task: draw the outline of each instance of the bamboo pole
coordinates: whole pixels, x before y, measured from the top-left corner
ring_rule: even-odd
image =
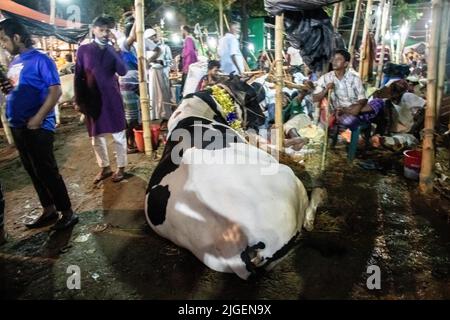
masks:
[[[5,102],[2,102],[0,106],[0,114],[1,120],[5,134],[8,144],[13,145],[14,143],[12,136],[11,130],[5,114]],[[2,97],[5,99],[6,99],[6,97]]]
[[[332,19],[332,24],[336,30],[338,27],[339,22],[341,7],[341,3],[339,2],[340,3],[335,3],[334,6],[333,14]]]
[[[327,104],[327,105],[325,109],[325,132],[323,146],[321,164],[321,171],[323,172],[325,169],[326,160],[328,145],[329,122],[329,106],[331,102],[331,96],[332,90],[330,90],[329,89],[327,99],[328,97]]]
[[[378,11],[380,12],[380,16],[378,17],[376,29],[375,38],[375,43],[378,44],[380,40],[380,35],[382,40],[382,29],[384,16],[384,12],[385,8],[386,0],[380,0]]]
[[[224,21],[223,16],[224,18],[224,13],[223,0],[219,0],[219,22],[220,26],[219,29],[220,33],[220,37],[222,37],[224,34]]]
[[[381,86],[382,78],[382,72],[384,64],[385,50],[386,32],[389,18],[390,12],[392,8],[392,4],[393,0],[390,0],[388,4],[384,6],[384,9],[382,13],[381,37],[381,48],[379,61],[377,67],[377,74],[375,86],[377,87]]]
[[[283,66],[283,54],[284,20],[284,15],[276,15],[275,26],[275,53],[276,75],[276,91],[275,114],[276,145],[277,150],[281,151],[283,146],[284,136],[282,117],[283,101],[283,92],[282,90],[284,85]]]
[[[139,84],[140,96],[140,105],[142,117],[143,135],[146,156],[152,154],[150,124],[150,112],[151,106],[150,106],[146,72],[146,62],[144,54],[144,0],[135,0],[136,28],[137,51],[138,59]]]
[[[439,61],[439,65],[442,66],[438,68],[438,78],[437,91],[436,112],[436,116],[439,117],[440,115],[440,110],[444,91],[444,87],[446,70],[448,42],[450,22],[448,18],[443,19],[440,31],[440,40]],[[444,1],[444,7],[442,11],[443,13],[443,17],[449,17],[450,13],[450,1]]]
[[[360,19],[361,11],[361,4],[362,0],[357,0],[355,8],[355,9],[352,28],[350,37],[349,42],[349,51],[353,60],[356,42],[358,31]],[[350,64],[351,66],[352,64],[352,60]]]
[[[366,55],[366,49],[368,45],[368,36],[369,32],[370,16],[371,16],[373,0],[368,0],[366,10],[365,21],[363,30],[362,47],[360,53],[359,74],[362,80],[364,81],[363,76],[365,69],[365,65],[364,61],[368,58]]]
[[[428,67],[427,92],[427,105],[425,113],[425,118],[424,137],[422,147],[422,156],[419,189],[424,194],[432,192],[433,186],[435,154],[434,145],[434,130],[436,113],[436,85],[439,62],[439,45],[440,29],[442,21],[442,0],[433,0],[432,5],[432,16],[431,35],[428,48],[429,53],[427,63]]]
[[[230,31],[230,27],[228,21],[228,20],[225,14],[223,14],[223,18],[224,20],[228,31]]]
[[[55,26],[56,14],[56,0],[50,0],[50,25]],[[54,50],[55,50],[55,37],[53,36],[51,36],[51,49]]]

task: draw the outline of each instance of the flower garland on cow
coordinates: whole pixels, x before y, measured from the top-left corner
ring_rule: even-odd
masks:
[[[230,127],[236,131],[242,134],[243,132],[242,125],[242,121],[239,119],[235,103],[233,99],[229,93],[223,88],[217,85],[211,86],[212,95],[217,102],[220,106],[222,110],[222,114],[224,118],[227,122]]]

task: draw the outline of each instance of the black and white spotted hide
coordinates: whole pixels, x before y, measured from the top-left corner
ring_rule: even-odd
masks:
[[[200,260],[212,269],[220,272],[233,272],[243,279],[247,278],[259,269],[270,269],[285,256],[289,248],[304,227],[312,229],[316,209],[323,195],[320,190],[314,190],[310,201],[303,185],[290,168],[279,164],[276,159],[269,154],[249,144],[236,132],[230,129],[218,111],[219,107],[206,90],[184,99],[169,121],[169,137],[161,159],[150,180],[146,195],[145,212],[147,220],[153,230],[161,236],[190,251]],[[247,127],[255,126],[258,121],[257,113],[247,117]],[[200,133],[203,139],[193,139]],[[217,159],[226,159],[222,163]],[[249,97],[241,97],[244,101]]]

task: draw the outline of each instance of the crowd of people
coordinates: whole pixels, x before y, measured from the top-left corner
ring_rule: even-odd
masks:
[[[75,62],[70,54],[62,59],[59,52],[52,58],[33,47],[30,34],[19,22],[8,18],[0,23],[0,43],[14,58],[9,67],[8,79],[2,79],[1,88],[7,99],[6,110],[13,137],[23,165],[30,176],[43,208],[43,213],[35,220],[26,225],[31,228],[38,227],[50,220],[55,220],[54,230],[69,228],[78,222],[78,217],[72,210],[64,180],[59,173],[53,150],[55,126],[55,115],[53,109],[61,94],[60,76],[74,73],[75,106],[85,117],[85,122],[96,160],[100,170],[93,180],[97,183],[110,177],[115,183],[124,180],[129,154],[137,151],[133,132],[141,126],[140,93],[135,21],[132,15],[125,20],[123,36],[118,38],[112,30],[116,24],[111,17],[103,15],[93,20],[93,39],[78,47]],[[284,88],[283,117],[285,138],[298,139],[292,146],[297,151],[312,140],[320,141],[325,133],[323,111],[331,105],[331,119],[329,124],[336,130],[343,128],[353,131],[363,127],[370,130],[370,135],[382,145],[391,147],[417,144],[423,120],[419,117],[427,102],[415,92],[414,83],[406,80],[406,75],[389,79],[383,88],[368,96],[359,75],[350,67],[351,55],[345,50],[336,51],[331,64],[331,71],[325,74],[309,71],[297,49],[291,47],[286,50],[286,64],[289,76],[301,89]],[[161,120],[162,131],[176,107],[179,97],[172,97],[170,71],[176,69],[182,72],[181,87],[185,86],[193,67],[199,62],[198,50],[190,26],[183,26],[181,30],[184,42],[179,64],[175,63],[171,50],[157,29],[147,28],[144,34],[152,120]],[[204,90],[219,82],[219,74],[245,76],[248,69],[239,42],[240,26],[239,22],[231,22],[229,31],[218,41],[218,60],[210,59],[204,72],[194,85],[194,92]],[[262,52],[259,59],[260,73],[249,82],[263,94],[261,106],[266,117],[265,123],[260,129],[267,132],[274,124],[275,112],[275,86],[271,76],[271,58],[266,52]],[[112,169],[106,141],[107,136],[112,136],[116,153],[116,171]],[[3,225],[3,212],[0,212],[0,243],[4,237]],[[0,209],[3,208],[2,194],[0,194]],[[328,104],[320,103],[329,97]],[[180,95],[187,94],[182,88]]]

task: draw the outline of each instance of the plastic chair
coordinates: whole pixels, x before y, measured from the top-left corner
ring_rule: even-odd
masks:
[[[357,151],[359,141],[359,137],[361,133],[363,133],[366,146],[367,148],[370,144],[370,134],[371,124],[367,122],[363,122],[358,126],[352,130],[351,129],[351,134],[350,143],[348,147],[347,155],[347,159],[350,163],[355,159]],[[335,131],[332,137],[332,147],[336,146],[339,134],[341,129],[347,129],[347,127],[339,124],[335,124]]]

